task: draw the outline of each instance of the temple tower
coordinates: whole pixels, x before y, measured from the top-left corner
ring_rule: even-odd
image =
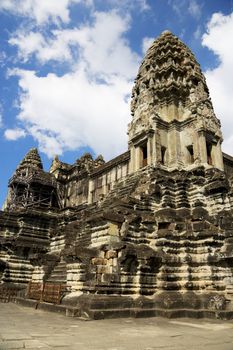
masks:
[[[7,200],[5,205],[5,209],[10,210],[18,210],[27,208],[31,207],[46,207],[44,208],[53,207],[58,207],[58,204],[56,192],[56,184],[55,179],[52,174],[43,171],[43,166],[38,152],[36,148],[32,148],[26,155],[20,163],[12,177],[9,181],[9,190]]]
[[[220,122],[215,115],[204,76],[194,56],[187,46],[169,31],[164,31],[148,50],[139,70],[132,93],[131,111],[132,115],[132,121],[129,125],[128,132],[129,136],[130,162],[130,171],[133,172],[147,165],[154,166],[161,166],[168,170],[189,168],[202,165],[206,167],[213,167],[223,170],[223,161],[221,149],[222,136],[220,128]]]

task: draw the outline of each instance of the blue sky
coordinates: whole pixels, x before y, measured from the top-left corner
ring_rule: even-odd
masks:
[[[46,170],[50,167],[52,157],[57,153],[64,162],[73,163],[84,152],[88,150],[95,156],[101,153],[107,160],[119,154],[127,149],[127,125],[130,120],[129,102],[132,86],[141,60],[149,44],[165,29],[169,29],[186,43],[194,53],[206,76],[217,117],[221,120],[225,140],[223,146],[225,152],[233,155],[233,120],[232,116],[233,104],[233,39],[233,0],[4,0],[0,0],[0,115],[1,119],[0,136],[1,169],[0,176],[1,189],[0,205],[3,201],[7,190],[7,182],[22,158],[31,147],[38,147]]]

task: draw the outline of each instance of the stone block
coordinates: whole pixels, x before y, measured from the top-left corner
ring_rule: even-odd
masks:
[[[97,268],[97,274],[102,274],[111,273],[112,271],[111,266],[102,265],[98,265]]]
[[[108,251],[106,253],[106,259],[116,258],[117,256],[117,252],[112,250]]]
[[[99,257],[95,258],[92,258],[92,264],[95,265],[107,265],[107,259]]]

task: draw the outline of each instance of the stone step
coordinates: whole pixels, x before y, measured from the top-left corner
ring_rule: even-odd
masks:
[[[67,266],[66,262],[62,261],[60,261],[54,268],[47,280],[46,282],[53,282],[62,283],[66,283],[67,275]]]

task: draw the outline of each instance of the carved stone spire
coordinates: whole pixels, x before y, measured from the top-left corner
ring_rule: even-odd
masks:
[[[56,186],[55,177],[51,174],[44,171],[41,159],[37,149],[32,147],[20,163],[12,177],[9,181],[9,189],[5,208],[10,211],[15,210],[19,210],[27,208],[38,207],[57,207],[58,203],[56,195]]]
[[[59,160],[58,155],[55,155],[54,157],[50,168],[49,171],[51,173],[55,172],[59,167],[61,163]]]
[[[206,118],[214,116],[213,108],[209,97],[209,93],[205,78],[201,71],[200,66],[197,62],[193,54],[188,47],[169,31],[165,31],[156,39],[148,50],[139,70],[135,83],[132,94],[131,110],[132,114],[136,118],[143,113],[147,112],[156,113],[164,120],[169,122],[174,119],[181,120],[187,119],[191,113],[194,113],[200,104],[205,105],[207,109],[205,113]]]
[[[20,163],[17,169],[24,167],[31,167],[36,168],[43,169],[43,167],[40,155],[39,154],[37,148],[33,148],[29,150],[29,151]]]
[[[221,147],[222,137],[219,120],[215,116],[205,78],[193,54],[185,44],[169,31],[165,31],[156,39],[148,50],[138,72],[132,94],[131,108],[132,118],[128,131],[129,137],[129,147],[131,155],[130,167],[131,172],[148,165],[158,166],[162,165],[167,168],[183,168],[202,165],[207,166],[213,166],[223,170]]]

